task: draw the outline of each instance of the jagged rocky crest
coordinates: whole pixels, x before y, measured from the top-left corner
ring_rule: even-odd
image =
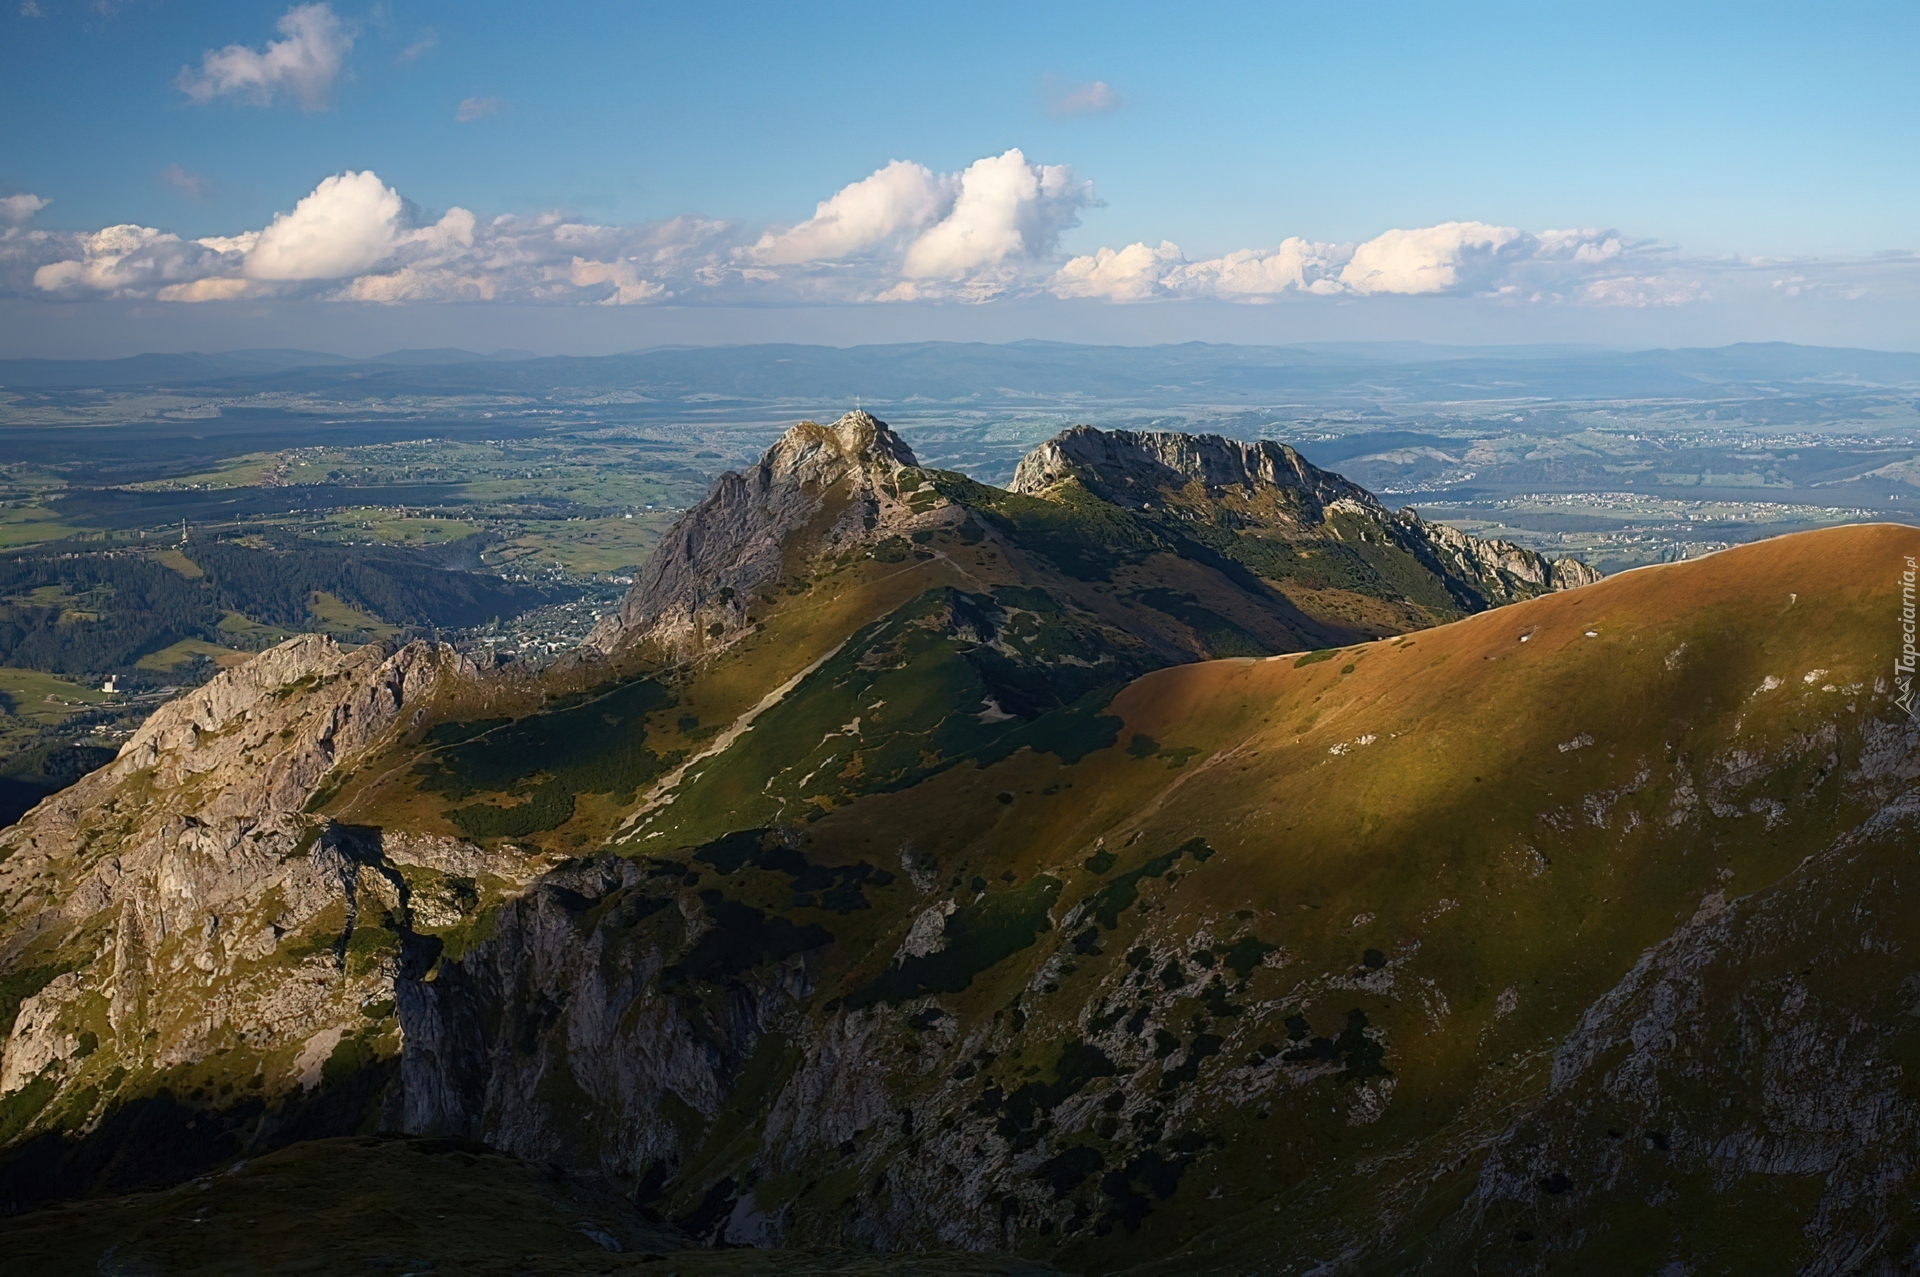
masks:
[[[642,567],[619,613],[596,627],[587,644],[606,652],[650,640],[669,648],[684,648],[708,623],[736,629],[756,589],[778,577],[795,535],[806,529],[830,540],[855,537],[898,520],[900,502],[884,481],[917,462],[910,447],[882,421],[857,410],[826,426],[807,420],[792,426],[750,470],[724,472],[703,500],[677,520]],[[825,527],[810,527],[826,513]]]
[[[1038,496],[1057,483],[1073,479],[1102,499],[1134,507],[1195,482],[1213,497],[1230,487],[1249,492],[1262,487],[1288,490],[1299,498],[1301,518],[1318,523],[1326,507],[1341,499],[1378,507],[1370,493],[1339,476],[1315,467],[1290,446],[1272,441],[1242,442],[1218,436],[1170,432],[1104,431],[1080,424],[1069,428],[1030,451],[1018,464],[1009,490]]]
[[[619,612],[596,627],[587,645],[608,654],[650,643],[681,656],[724,645],[748,626],[756,595],[789,571],[804,571],[810,556],[957,520],[950,489],[929,503],[913,499],[938,487],[930,471],[903,485],[900,472],[919,469],[911,448],[882,421],[857,410],[826,426],[807,420],[792,427],[751,470],[723,473],[705,499],[676,521],[637,578]],[[1129,511],[1152,511],[1170,501],[1184,514],[1235,528],[1258,524],[1305,535],[1328,534],[1330,515],[1347,513],[1412,555],[1444,585],[1454,608],[1467,612],[1597,580],[1600,574],[1574,559],[1551,560],[1511,542],[1478,539],[1422,519],[1413,510],[1391,512],[1365,489],[1313,465],[1286,444],[1169,432],[1107,431],[1076,425],[1040,445],[1020,461],[1008,492],[1047,500],[1065,483]],[[979,494],[989,500],[1000,491],[982,487]]]
[[[431,898],[413,901],[393,862],[518,875],[514,859],[438,838],[347,829],[308,812],[313,800],[377,745],[413,725],[437,695],[478,678],[476,667],[445,645],[343,647],[311,634],[276,647],[158,709],[107,766],[44,801],[0,837],[0,965],[29,987],[0,1054],[0,1097],[42,1086],[48,1070],[104,1049],[127,1071],[166,1077],[244,1045],[254,1100],[314,1090],[335,1047],[366,1027],[365,1006],[390,999],[406,954],[353,950],[356,922],[411,918],[410,905],[444,922],[458,913]],[[290,956],[282,939],[318,928],[330,943]]]
[[[1479,538],[1422,519],[1412,508],[1391,512],[1371,493],[1339,475],[1317,468],[1289,445],[1269,440],[1250,442],[1176,432],[1103,431],[1076,425],[1040,445],[1020,461],[1010,487],[1015,492],[1040,496],[1061,483],[1074,482],[1104,500],[1134,509],[1164,503],[1211,505],[1227,499],[1246,509],[1266,494],[1279,496],[1282,516],[1301,529],[1321,528],[1335,511],[1355,515],[1457,575],[1483,585],[1489,603],[1506,603],[1534,591],[1559,591],[1598,581],[1600,573],[1574,558],[1551,559],[1508,541]]]

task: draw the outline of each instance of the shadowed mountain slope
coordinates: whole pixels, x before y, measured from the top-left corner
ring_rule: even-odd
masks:
[[[1913,1255],[1920,922],[1902,880],[1919,819],[1920,729],[1891,702],[1902,574],[1920,552],[1920,531],[1881,524],[1800,535],[1526,599],[1418,631],[1210,661],[1209,630],[1149,590],[1185,591],[1214,615],[1324,625],[1250,562],[1376,544],[1465,589],[1475,578],[1419,558],[1420,533],[1279,450],[1154,436],[1066,438],[1008,493],[919,469],[872,422],[811,428],[713,507],[788,528],[733,585],[712,581],[728,521],[691,522],[602,655],[538,684],[479,672],[432,648],[280,651],[211,682],[112,764],[0,837],[0,959],[15,1012],[0,1069],[5,1199],[146,1187],[293,1141],[366,1129],[472,1141],[620,1192],[688,1243],[857,1252],[1010,1252],[1072,1272],[1554,1272],[1576,1253],[1619,1269],[1851,1271]],[[496,1186],[518,1173],[480,1160],[433,1171]]]

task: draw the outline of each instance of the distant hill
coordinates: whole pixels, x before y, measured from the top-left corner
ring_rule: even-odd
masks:
[[[446,348],[395,351],[365,359],[294,349],[260,349],[211,354],[192,353],[143,355],[111,360],[0,359],[0,386],[43,388],[131,387],[162,384],[200,384],[307,369],[343,369],[361,366],[429,367],[533,358],[528,352],[501,351],[488,355]]]
[[[1567,399],[1711,398],[1749,396],[1762,391],[1838,391],[1920,387],[1920,354],[1768,343],[1693,349],[1614,351],[1585,347],[1451,347],[1409,343],[1352,343],[1264,347],[1202,344],[1123,348],[1020,341],[1012,344],[922,343],[841,348],[798,345],[677,347],[598,357],[537,357],[507,350],[488,356],[455,350],[400,351],[362,361],[301,351],[249,351],[218,355],[146,355],[111,361],[0,360],[0,385],[37,388],[169,385],[320,391],[351,396],[421,392],[582,393],[621,389],[667,398],[710,396],[729,401],[840,402],[858,395],[880,404],[1158,401],[1287,403],[1483,401],[1540,397]]]

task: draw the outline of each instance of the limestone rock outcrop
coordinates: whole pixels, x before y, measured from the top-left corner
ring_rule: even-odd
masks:
[[[778,579],[796,534],[807,531],[828,542],[871,535],[906,512],[892,479],[901,469],[918,465],[911,448],[882,421],[857,410],[826,426],[807,420],[794,425],[751,469],[722,473],[706,498],[677,520],[641,569],[619,612],[603,620],[586,642],[608,654],[650,639],[670,649],[683,649],[705,625],[738,626],[758,589]]]
[[[1599,572],[1572,558],[1552,559],[1509,541],[1478,538],[1422,519],[1414,509],[1391,511],[1371,493],[1339,475],[1316,467],[1288,445],[1268,440],[1249,442],[1177,432],[1104,431],[1077,425],[1047,441],[1022,458],[1010,487],[1013,492],[1037,496],[1070,481],[1104,500],[1133,509],[1172,507],[1194,515],[1257,509],[1303,532],[1326,527],[1337,515],[1346,514],[1390,537],[1474,597],[1460,602],[1496,606],[1538,593],[1572,588],[1599,580]]]
[[[1212,494],[1228,488],[1280,488],[1298,495],[1303,518],[1317,522],[1326,506],[1342,500],[1377,508],[1379,504],[1367,491],[1339,476],[1315,467],[1290,446],[1272,441],[1243,442],[1218,436],[1168,432],[1104,431],[1083,425],[1071,427],[1033,449],[1018,464],[1009,490],[1035,496],[1057,483],[1072,478],[1101,498],[1132,507],[1161,499],[1163,489],[1178,489],[1195,481]]]
[[[0,837],[0,957],[10,969],[53,976],[24,999],[0,1054],[0,1091],[14,1091],[43,1076],[58,1084],[62,1063],[83,1049],[112,1051],[125,1068],[166,1072],[245,1044],[251,1057],[282,1072],[267,1088],[312,1076],[335,1044],[364,1027],[363,1006],[388,998],[403,955],[387,950],[348,962],[355,926],[368,911],[406,916],[408,888],[382,856],[379,831],[357,831],[308,814],[307,806],[328,783],[393,732],[412,724],[439,689],[476,673],[452,648],[424,643],[348,648],[310,634],[270,650],[157,710],[108,765],[43,802]],[[309,943],[316,928],[327,943]]]

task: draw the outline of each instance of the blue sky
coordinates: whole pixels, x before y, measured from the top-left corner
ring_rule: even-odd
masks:
[[[996,309],[1020,335],[1076,335],[1100,307],[1147,307],[1117,324],[1145,339],[1205,333],[1267,340],[1332,326],[1343,336],[1558,336],[1638,344],[1730,335],[1920,344],[1914,269],[1887,254],[1920,249],[1920,11],[1911,6],[754,5],[246,4],[8,0],[0,16],[0,197],[17,196],[0,254],[0,346],[26,347],[145,306],[185,333],[215,337],[251,315],[323,334],[342,308],[397,307],[456,337],[484,303],[515,314],[598,302],[657,314],[604,319],[613,345],[690,310],[784,309],[796,338],[853,339],[876,324],[992,335]],[[815,215],[815,206],[897,160],[919,167],[847,197],[834,225],[879,217],[867,238],[766,239]],[[365,221],[353,248],[295,263],[286,244],[342,217]],[[195,241],[262,231],[311,195],[304,222],[285,228],[278,258],[249,240]],[[142,244],[88,238],[123,223],[152,231]],[[362,186],[316,189],[332,175],[372,173]],[[726,339],[727,323],[704,314],[697,328]]]

